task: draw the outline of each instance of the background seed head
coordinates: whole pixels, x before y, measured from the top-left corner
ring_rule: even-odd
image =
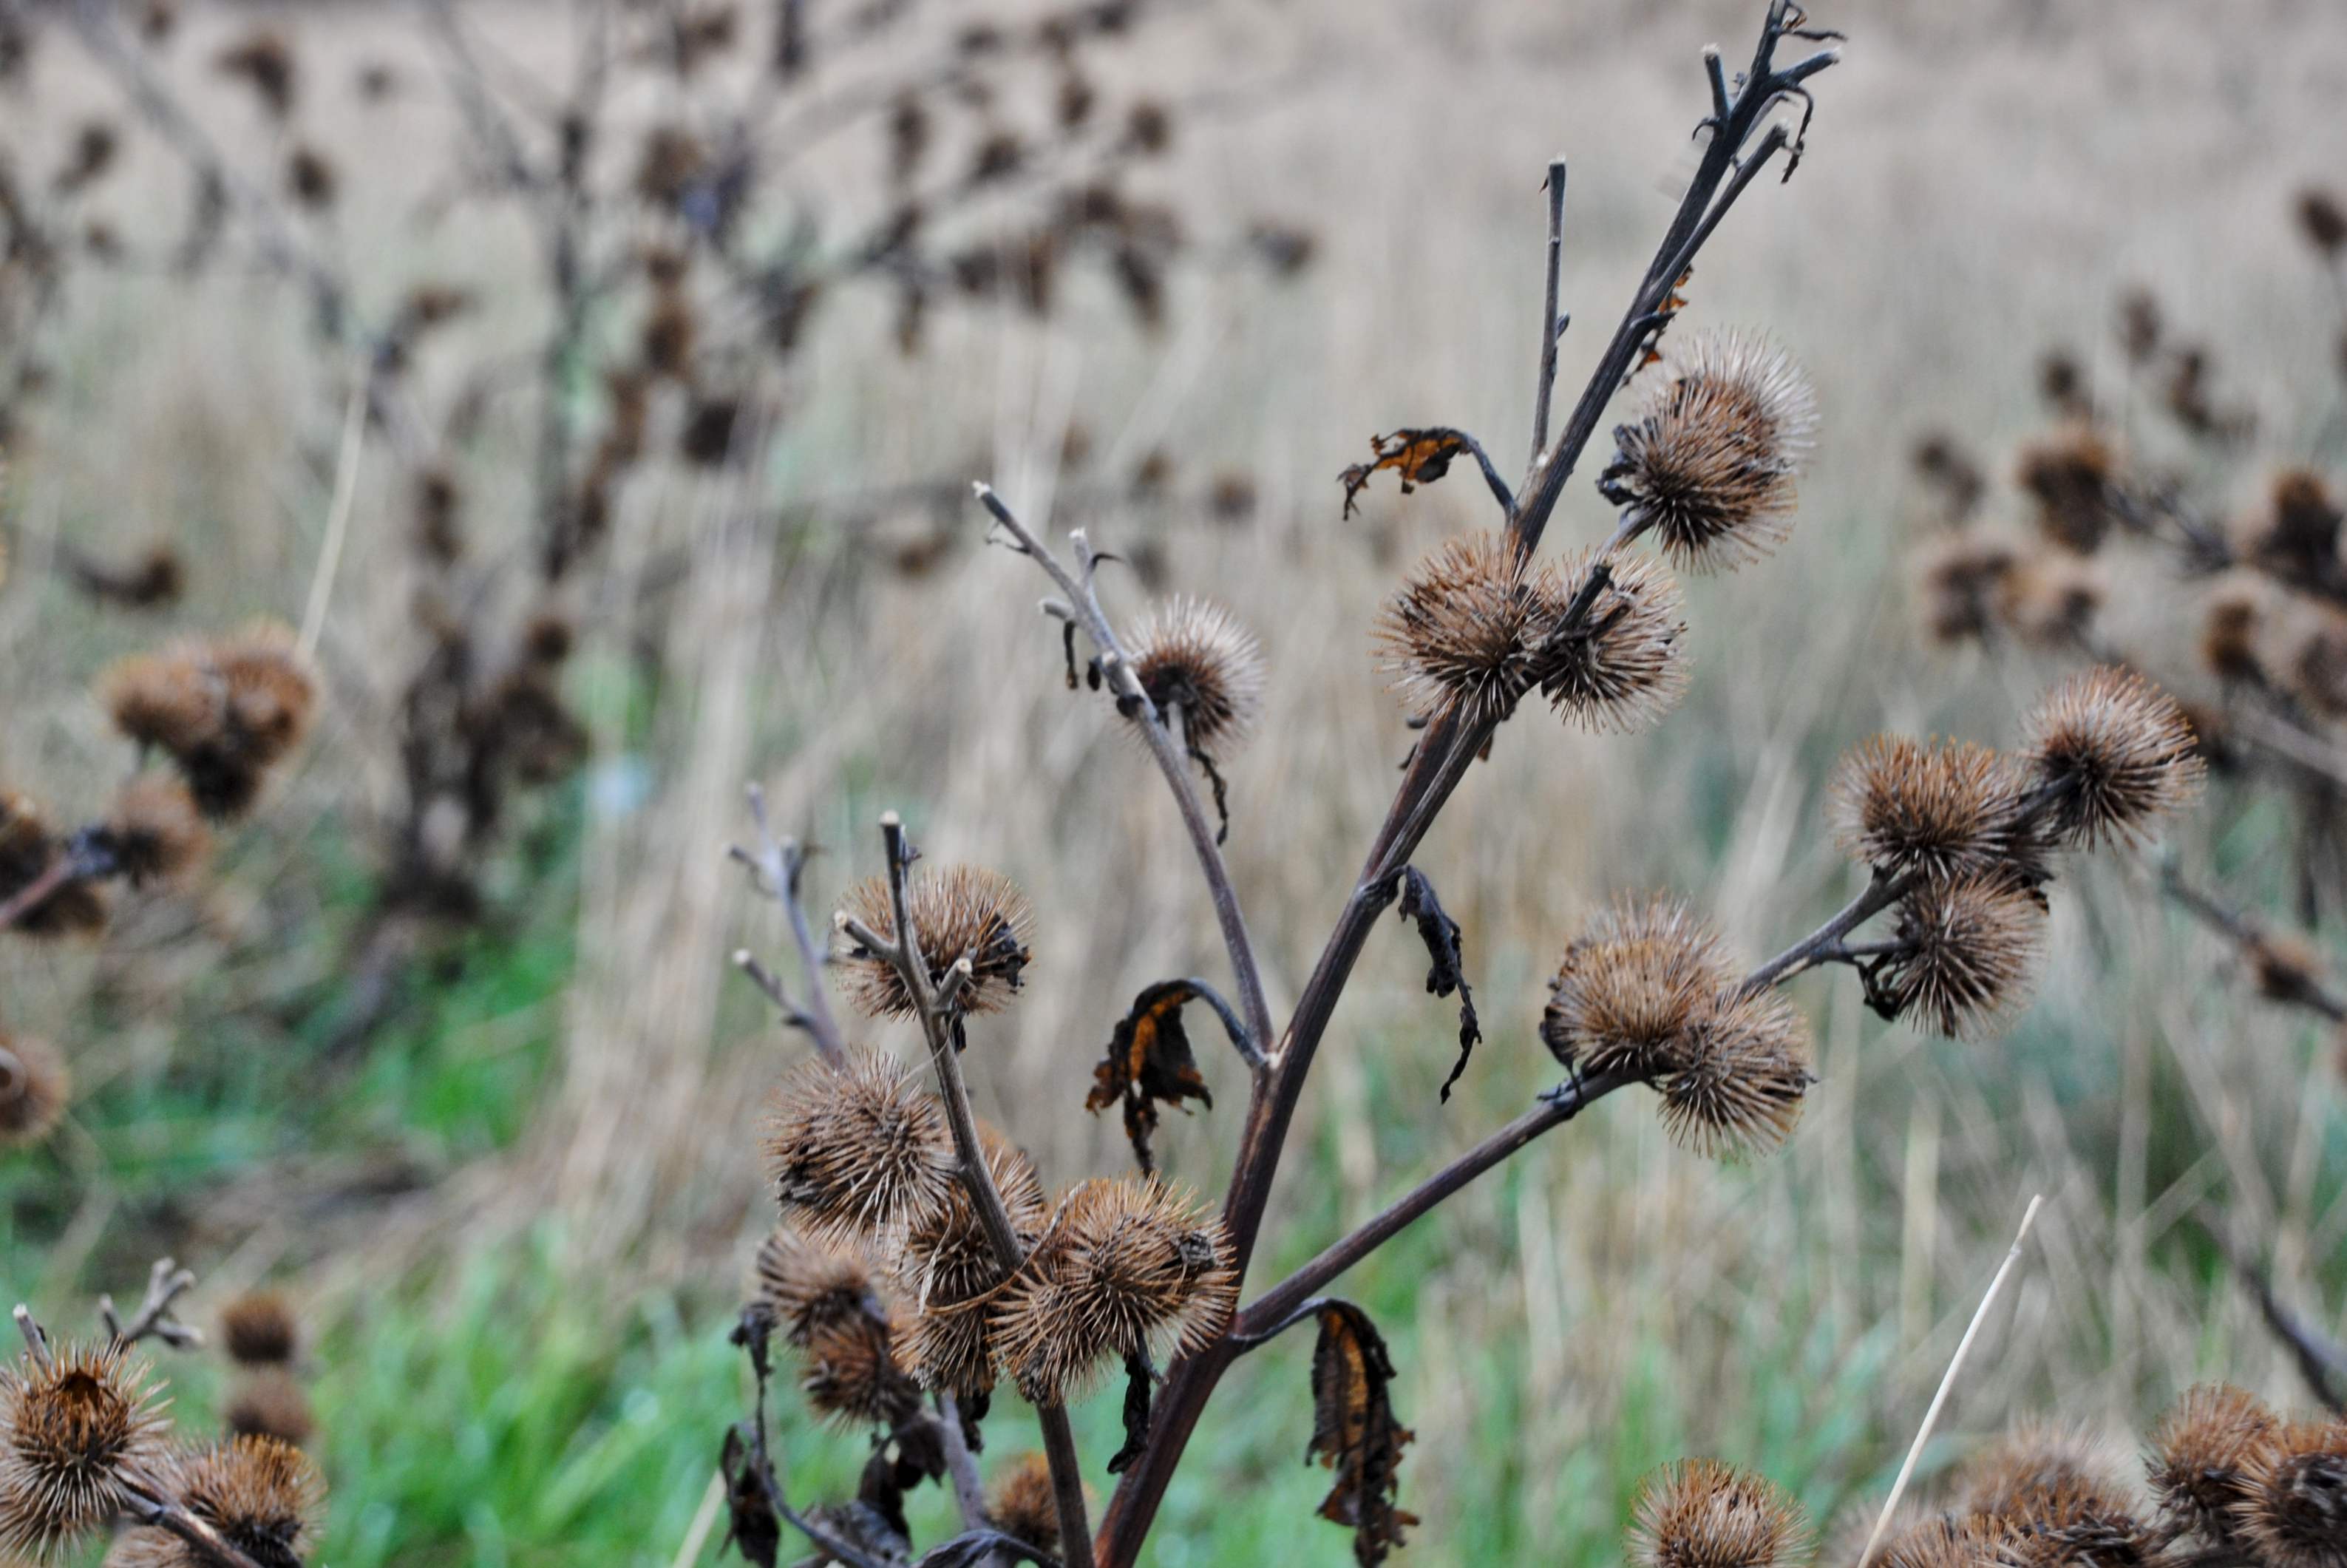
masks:
[[[19,1147],[41,1141],[57,1125],[71,1098],[72,1078],[65,1058],[45,1040],[0,1030],[0,1147]]]

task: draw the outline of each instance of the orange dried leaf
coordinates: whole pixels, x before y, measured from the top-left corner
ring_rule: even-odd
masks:
[[[1185,979],[1160,982],[1139,992],[1129,1013],[1117,1023],[1106,1053],[1095,1068],[1095,1081],[1086,1099],[1086,1110],[1096,1112],[1122,1102],[1125,1126],[1142,1172],[1154,1170],[1150,1139],[1160,1121],[1158,1105],[1180,1107],[1185,1100],[1195,1100],[1211,1110],[1211,1093],[1198,1068],[1181,1011],[1191,1001],[1204,1001],[1216,1011],[1235,1042],[1245,1039],[1245,1030],[1227,1003],[1202,982]]]
[[[1415,1433],[1397,1422],[1388,1391],[1394,1373],[1384,1342],[1365,1312],[1351,1303],[1332,1299],[1318,1309],[1319,1336],[1315,1350],[1312,1376],[1316,1426],[1306,1455],[1335,1471],[1336,1481],[1318,1512],[1323,1518],[1355,1530],[1355,1559],[1361,1568],[1375,1568],[1391,1550],[1404,1544],[1404,1531],[1419,1521],[1395,1506],[1399,1459]]]
[[[1348,467],[1338,476],[1345,487],[1344,516],[1349,518],[1355,511],[1358,496],[1378,471],[1392,469],[1399,475],[1401,492],[1409,494],[1420,483],[1433,483],[1446,475],[1452,460],[1465,448],[1466,439],[1460,430],[1439,428],[1404,429],[1371,438],[1373,461]]]

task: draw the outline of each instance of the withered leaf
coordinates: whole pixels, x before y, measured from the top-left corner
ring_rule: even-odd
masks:
[[[1095,1081],[1085,1101],[1086,1108],[1095,1113],[1122,1102],[1125,1128],[1143,1173],[1154,1171],[1151,1137],[1160,1122],[1159,1104],[1178,1106],[1193,1098],[1211,1109],[1211,1094],[1198,1069],[1180,1009],[1193,1000],[1204,1002],[1217,1013],[1234,1043],[1245,1041],[1245,1029],[1227,1002],[1200,979],[1182,979],[1155,983],[1138,993],[1128,1014],[1116,1024],[1105,1055],[1095,1067]]]
[[[1378,471],[1393,468],[1399,474],[1402,494],[1411,493],[1419,483],[1430,484],[1445,477],[1451,462],[1466,446],[1464,433],[1442,426],[1419,429],[1404,429],[1371,437],[1373,461],[1347,467],[1338,476],[1345,488],[1344,517],[1350,518],[1356,510],[1358,496]]]
[[[1404,1542],[1404,1530],[1419,1522],[1416,1517],[1395,1507],[1399,1458],[1415,1433],[1397,1422],[1389,1392],[1394,1371],[1383,1340],[1364,1311],[1349,1302],[1331,1299],[1317,1312],[1319,1330],[1311,1373],[1316,1424],[1306,1455],[1335,1471],[1335,1481],[1318,1511],[1321,1517],[1355,1530],[1355,1559],[1361,1568],[1373,1568]]]
[[[1120,1474],[1139,1457],[1147,1440],[1156,1373],[1146,1354],[1127,1353],[1124,1360],[1128,1381],[1122,1406],[1124,1440],[1122,1447],[1107,1463],[1108,1473]]]
[[[728,1429],[721,1454],[721,1472],[725,1479],[729,1515],[729,1540],[747,1561],[763,1568],[775,1568],[781,1538],[781,1524],[758,1470],[758,1460],[740,1425]]]
[[[1430,879],[1414,866],[1405,866],[1400,875],[1399,916],[1415,923],[1430,961],[1426,989],[1438,999],[1456,993],[1460,999],[1460,1055],[1441,1087],[1440,1097],[1446,1102],[1453,1087],[1467,1067],[1474,1046],[1481,1038],[1479,1020],[1464,969],[1460,926],[1446,913]]]

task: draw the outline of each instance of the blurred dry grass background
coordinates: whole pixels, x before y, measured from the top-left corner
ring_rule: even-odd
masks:
[[[220,1286],[297,1255],[321,1303],[363,1303],[390,1267],[467,1258],[559,1220],[560,1267],[630,1291],[730,1285],[768,1214],[753,1157],[755,1107],[794,1043],[759,1023],[726,953],[783,948],[782,925],[723,862],[745,777],[764,780],[780,819],[821,843],[814,902],[875,867],[874,815],[897,806],[928,854],[1009,871],[1041,911],[1029,999],[972,1043],[979,1102],[1063,1183],[1120,1163],[1119,1130],[1076,1111],[1111,1021],[1143,984],[1221,963],[1174,815],[1097,702],[1066,693],[1031,570],[991,549],[972,507],[931,570],[894,570],[894,547],[932,527],[924,508],[855,516],[794,503],[945,474],[990,477],[1030,518],[1152,552],[1164,585],[1223,599],[1264,636],[1275,671],[1266,723],[1234,772],[1231,856],[1280,1011],[1317,953],[1409,742],[1368,654],[1367,621],[1400,567],[1448,531],[1485,520],[1473,484],[1377,496],[1342,522],[1332,477],[1377,429],[1454,422],[1518,462],[1530,407],[1544,159],[1570,156],[1565,382],[1593,355],[1663,221],[1701,99],[1698,46],[1746,42],[1752,5],[1290,5],[1188,10],[1133,59],[1169,95],[1232,88],[1157,173],[1205,210],[1298,220],[1320,236],[1316,269],[1275,292],[1185,279],[1162,337],[1082,308],[1053,323],[953,313],[909,362],[854,313],[826,327],[766,491],[683,477],[630,492],[583,680],[599,733],[577,855],[574,970],[560,999],[507,1028],[552,1030],[559,1050],[526,1131],[396,1199],[316,1212],[269,1200],[210,1263]],[[1946,424],[1995,442],[2033,424],[2032,364],[2050,343],[2096,351],[2125,286],[2147,282],[2264,410],[2275,454],[2295,456],[2337,400],[2321,282],[2287,237],[2290,194],[2330,167],[2347,130],[2347,13],[2324,4],[2045,3],[1819,8],[1853,35],[1796,179],[1740,206],[1694,280],[1690,324],[1765,324],[1816,377],[1825,425],[1795,541],[1779,559],[1692,592],[1697,686],[1659,733],[1626,742],[1512,724],[1421,854],[1461,922],[1490,1039],[1451,1104],[1436,1104],[1450,1028],[1399,927],[1375,941],[1332,1031],[1274,1211],[1270,1259],[1297,1256],[1517,1108],[1553,1073],[1532,1031],[1553,951],[1614,891],[1676,886],[1756,955],[1788,941],[1854,886],[1824,835],[1818,788],[1839,748],[1877,726],[2009,739],[2028,675],[1920,650],[1900,569],[1911,437]],[[1960,1047],[1879,1024],[1849,985],[1807,980],[1824,1081],[1790,1150],[1754,1170],[1717,1169],[1669,1150],[1643,1102],[1615,1101],[1467,1195],[1372,1280],[1417,1316],[1397,1403],[1419,1435],[1403,1472],[1425,1562],[1450,1562],[1495,1503],[1526,1559],[1603,1543],[1618,1520],[1589,1448],[1687,1449],[1799,1473],[1815,1501],[1861,1485],[1904,1439],[2030,1193],[2050,1194],[2039,1245],[1947,1423],[1976,1434],[2040,1404],[2121,1430],[2204,1373],[2298,1400],[2291,1372],[2186,1223],[2210,1198],[2274,1247],[2284,1282],[2330,1324],[2347,1284],[2347,1135],[2324,1043],[2294,1016],[2254,1009],[2217,949],[2147,896],[2143,867],[2104,866],[2060,905],[2045,995],[2011,1040]],[[109,754],[83,682],[123,634],[40,584],[56,540],[107,553],[169,530],[195,563],[189,622],[298,608],[315,558],[334,411],[318,407],[294,320],[269,284],[216,279],[200,294],[127,274],[92,283],[52,355],[60,383],[12,497],[20,573],[0,602],[11,770],[66,796]],[[478,289],[487,306],[465,330],[530,343],[519,234],[463,204],[419,224],[455,128],[405,11],[350,6],[284,13],[322,84],[379,55],[410,60],[411,90],[382,112],[316,100],[309,130],[344,164],[394,174],[328,234],[381,298],[427,274]],[[411,640],[399,492],[376,464],[363,480],[325,648],[337,703],[283,811],[323,833],[350,832],[391,790],[383,651]],[[77,1038],[92,966],[116,972],[105,1035],[81,1042],[86,1082],[161,1070],[183,1006],[167,942],[183,920],[234,929],[245,900],[329,900],[331,887],[284,847],[250,856],[204,909],[161,912],[130,934],[142,960],[8,957],[11,1016]],[[1088,482],[1163,445],[1194,474],[1245,473],[1258,499],[1244,520],[1085,507]],[[62,46],[32,93],[0,106],[10,146],[43,168],[100,89]],[[1217,1185],[1245,1091],[1235,1062],[1206,1062],[1222,1110],[1171,1126],[1160,1147],[1175,1174]],[[12,1240],[5,1277],[62,1291],[111,1219],[76,1197],[64,1227]],[[561,57],[562,12],[500,0],[475,15],[524,67]],[[165,154],[138,139],[100,202],[125,223],[179,187]],[[238,955],[243,999],[322,983],[332,945]],[[1178,1494],[1160,1562],[1218,1561],[1212,1496]],[[638,638],[665,640],[663,701],[636,714],[619,672]],[[252,1131],[252,1165],[285,1185],[335,1164]],[[479,467],[476,516],[521,506],[518,423],[511,473]],[[1296,1367],[1225,1399],[1306,1407]],[[1577,481],[1558,526],[1582,542],[1609,519]],[[241,19],[196,9],[188,57]],[[251,1073],[302,1073],[256,1035]],[[1090,436],[1086,466],[1060,462],[1071,425]]]

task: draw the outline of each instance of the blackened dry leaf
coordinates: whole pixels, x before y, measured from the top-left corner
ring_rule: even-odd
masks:
[[[1443,910],[1431,881],[1414,866],[1403,867],[1399,914],[1415,923],[1430,961],[1427,989],[1439,999],[1456,993],[1460,999],[1460,1055],[1440,1089],[1440,1099],[1447,1102],[1453,1086],[1467,1068],[1474,1045],[1482,1038],[1469,983],[1464,973],[1460,926]]]
[[[1348,1301],[1329,1300],[1317,1310],[1319,1332],[1311,1372],[1316,1426],[1306,1455],[1335,1471],[1335,1483],[1319,1509],[1320,1517],[1355,1530],[1355,1558],[1360,1568],[1373,1568],[1404,1542],[1404,1530],[1419,1522],[1416,1517],[1395,1507],[1399,1454],[1415,1434],[1397,1421],[1389,1399],[1393,1368],[1383,1341],[1365,1312]]]
[[[1128,1353],[1124,1360],[1128,1380],[1122,1408],[1124,1443],[1107,1463],[1108,1473],[1120,1474],[1140,1455],[1147,1440],[1155,1377],[1154,1369],[1147,1355]]]
[[[1057,1561],[1037,1548],[997,1530],[980,1529],[955,1537],[938,1545],[921,1558],[917,1568],[975,1568],[989,1560],[999,1561],[1011,1559],[1055,1568]]]
[[[1401,492],[1409,494],[1420,483],[1431,484],[1445,476],[1452,460],[1466,447],[1466,437],[1460,430],[1437,427],[1421,429],[1404,429],[1371,438],[1373,462],[1348,466],[1338,476],[1345,488],[1344,517],[1348,518],[1356,511],[1358,497],[1377,472],[1393,468],[1399,476]]]
[[[775,1568],[781,1537],[781,1524],[758,1470],[755,1454],[739,1425],[728,1430],[721,1455],[721,1473],[725,1477],[729,1512],[729,1542],[740,1550],[744,1559],[761,1568]]]
[[[1150,1139],[1160,1122],[1159,1104],[1177,1106],[1193,1098],[1211,1109],[1211,1094],[1198,1069],[1180,1009],[1193,1000],[1203,1001],[1215,1010],[1234,1042],[1244,1046],[1245,1030],[1228,1003],[1200,979],[1182,979],[1155,983],[1138,993],[1128,1014],[1117,1023],[1104,1058],[1095,1067],[1095,1084],[1087,1096],[1085,1108],[1096,1113],[1122,1101],[1126,1131],[1143,1174],[1155,1170]]]

